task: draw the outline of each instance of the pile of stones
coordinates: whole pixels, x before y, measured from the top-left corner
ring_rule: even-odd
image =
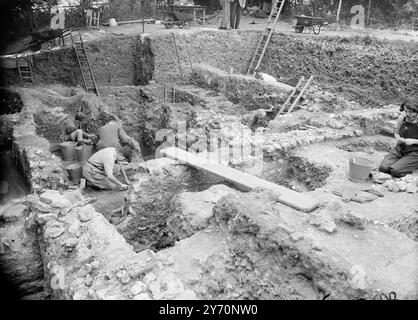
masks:
[[[392,178],[391,175],[379,172],[379,173],[375,172],[377,173],[373,173],[373,181],[377,183],[381,184],[389,190],[387,191],[396,192],[405,192],[413,194],[418,192],[418,175],[414,174],[409,174],[404,177],[400,178]]]

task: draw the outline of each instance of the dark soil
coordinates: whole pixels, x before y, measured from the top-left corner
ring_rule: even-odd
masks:
[[[388,152],[393,148],[394,143],[391,138],[379,139],[359,138],[355,140],[347,143],[337,145],[337,148],[345,151],[352,152],[363,152],[367,151],[371,149],[378,151],[384,152]]]
[[[397,230],[402,233],[403,233],[411,239],[415,241],[418,241],[418,212],[416,209],[415,213],[412,214],[406,217],[396,220],[389,224],[391,227]]]
[[[23,103],[21,98],[19,94],[15,92],[13,92],[4,88],[0,88],[0,115],[5,114],[11,114],[20,112],[23,106]]]

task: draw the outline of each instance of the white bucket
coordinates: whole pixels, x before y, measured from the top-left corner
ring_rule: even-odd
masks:
[[[117,26],[118,25],[115,19],[114,18],[110,18],[112,19],[109,19],[109,26],[113,27],[111,26]]]

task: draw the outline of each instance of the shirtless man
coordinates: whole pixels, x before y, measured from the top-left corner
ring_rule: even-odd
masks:
[[[96,145],[96,150],[100,150],[104,148],[110,147],[114,147],[118,152],[121,148],[121,143],[130,147],[134,150],[135,156],[142,160],[141,150],[138,142],[127,134],[123,128],[121,120],[113,120],[98,129],[98,134],[99,140]]]

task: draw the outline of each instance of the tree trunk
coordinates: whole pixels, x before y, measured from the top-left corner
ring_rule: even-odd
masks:
[[[367,24],[369,27],[370,23],[371,9],[371,2],[373,1],[369,0],[368,7],[367,20]]]
[[[336,25],[337,23],[337,30],[340,30],[340,15],[342,3],[342,0],[339,0],[339,4],[337,14]]]

